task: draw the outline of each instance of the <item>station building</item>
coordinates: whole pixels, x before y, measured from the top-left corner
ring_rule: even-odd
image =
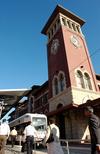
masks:
[[[47,49],[48,71],[48,81],[47,81],[41,85],[33,85],[31,90],[26,96],[28,99],[23,102],[19,103],[19,105],[16,105],[16,110],[14,113],[12,118],[16,118],[21,115],[28,112],[37,113],[43,113],[50,117],[54,117],[56,120],[56,122],[60,129],[61,138],[74,139],[84,139],[88,137],[88,130],[86,120],[83,113],[83,106],[89,105],[93,106],[96,113],[100,116],[100,75],[95,74],[92,64],[84,34],[82,31],[82,27],[85,23],[85,21],[73,13],[66,9],[61,6],[57,5],[47,22],[42,30],[42,34],[47,35],[47,43],[46,41]],[[92,100],[91,103],[87,103],[87,100]]]

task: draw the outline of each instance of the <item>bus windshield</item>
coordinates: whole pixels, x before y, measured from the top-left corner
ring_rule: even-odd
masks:
[[[41,118],[39,117],[33,117],[32,119],[32,123],[36,130],[45,130],[46,128],[46,119],[42,117]]]

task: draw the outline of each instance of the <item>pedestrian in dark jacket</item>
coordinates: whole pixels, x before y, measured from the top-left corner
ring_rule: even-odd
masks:
[[[94,114],[93,112],[93,108],[91,106],[87,106],[85,109],[85,116],[89,117],[88,118],[89,129],[90,133],[91,143],[91,154],[96,154],[96,150],[98,153],[99,154],[100,154],[100,121],[99,117]]]

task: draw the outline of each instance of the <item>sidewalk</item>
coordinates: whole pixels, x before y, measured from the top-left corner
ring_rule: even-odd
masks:
[[[22,152],[21,151],[21,146],[17,145],[15,145],[13,149],[11,146],[12,145],[6,145],[6,154],[25,154],[25,151],[24,153]],[[47,150],[42,148],[42,149],[33,150],[33,154],[47,154]]]
[[[90,147],[84,147],[73,146],[69,147],[69,154],[90,154],[91,152],[90,151]],[[19,151],[21,151],[21,146],[17,145],[14,146],[14,148],[11,148],[11,145],[6,145],[6,154],[25,154],[26,152],[23,153]],[[33,154],[47,154],[47,150],[43,148],[39,148],[41,149],[37,149],[34,151],[33,149]],[[62,149],[64,150],[64,154],[68,154],[67,149],[66,148]]]

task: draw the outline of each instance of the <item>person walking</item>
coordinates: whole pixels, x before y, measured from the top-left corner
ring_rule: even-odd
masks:
[[[84,112],[86,117],[88,117],[88,122],[90,134],[91,142],[91,154],[96,154],[96,150],[98,153],[99,154],[100,154],[100,120],[98,116],[96,116],[93,112],[93,108],[90,106],[88,106],[86,107]]]
[[[25,135],[27,147],[27,154],[32,154],[33,146],[34,141],[34,137],[37,136],[37,132],[35,128],[34,129],[34,125],[33,127],[30,120],[27,124],[28,124],[25,128],[23,135],[24,134]]]
[[[58,127],[55,123],[55,120],[54,119],[50,119],[49,122],[49,126],[48,124],[46,135],[44,141],[47,145],[47,148],[48,154],[64,154],[64,153],[60,144],[59,138],[60,136],[60,132]]]
[[[11,136],[11,141],[12,149],[14,147],[16,140],[17,135],[17,131],[15,127],[14,127],[10,134]]]
[[[3,119],[2,123],[0,125],[0,154],[5,154],[5,149],[4,149],[8,138],[10,133],[10,128],[7,122],[6,123],[6,119]]]

